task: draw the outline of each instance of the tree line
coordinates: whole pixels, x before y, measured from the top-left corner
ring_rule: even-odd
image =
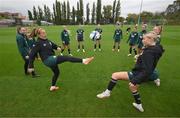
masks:
[[[102,6],[102,4],[101,0],[97,0],[97,3],[93,2],[93,6],[91,10],[90,7],[90,3],[87,3],[84,7],[83,0],[79,0],[77,3],[76,7],[74,6],[71,7],[70,3],[71,2],[67,1],[62,2],[55,0],[55,3],[53,3],[53,11],[51,11],[49,7],[46,5],[42,8],[39,6],[36,8],[34,5],[32,11],[30,10],[28,10],[28,14],[29,20],[36,20],[38,25],[40,25],[40,21],[44,21],[51,22],[57,25],[72,24],[72,25],[79,24],[111,24],[117,22],[115,21],[119,21],[121,13],[121,4],[120,0],[115,0],[113,1],[113,5],[106,5]],[[86,11],[86,15],[85,13],[84,11]]]
[[[82,24],[113,24],[117,22],[117,21],[122,22],[128,24],[136,24],[138,20],[139,15],[140,17],[140,22],[142,22],[154,24],[179,24],[180,13],[180,9],[176,10],[173,10],[173,12],[166,12],[167,10],[163,12],[158,12],[154,13],[146,11],[141,12],[143,13],[137,14],[133,13],[129,13],[126,18],[122,17],[120,17],[121,13],[121,1],[119,0],[114,0],[112,5],[104,5],[102,6],[101,0],[97,0],[97,3],[93,2],[92,8],[90,8],[90,3],[87,3],[84,7],[83,0],[79,0],[77,3],[76,7],[70,5],[69,1],[60,2],[60,1],[55,0],[54,4],[53,5],[53,11],[51,11],[49,7],[46,4],[42,9],[39,5],[37,8],[34,5],[32,11],[28,10],[28,15],[30,20],[36,20],[38,25],[40,25],[40,21],[45,21],[53,23],[56,25],[63,25],[67,24],[71,25]],[[178,7],[179,4],[175,5],[168,5],[167,9],[171,6],[171,9],[175,9],[180,8],[180,6]],[[180,3],[180,0],[176,0],[176,2]]]

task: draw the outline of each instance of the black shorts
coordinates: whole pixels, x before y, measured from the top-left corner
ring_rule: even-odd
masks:
[[[135,46],[135,43],[131,42],[130,41],[129,46]]]
[[[63,45],[69,45],[71,43],[69,41],[65,41],[64,43],[63,41]]]
[[[147,82],[148,81],[148,77],[146,76],[145,75],[143,72],[137,72],[139,73],[132,72],[128,72],[128,75],[130,82],[134,84],[134,85],[144,83],[142,82]]]
[[[83,38],[84,37],[80,37],[76,40],[79,42],[84,41]]]

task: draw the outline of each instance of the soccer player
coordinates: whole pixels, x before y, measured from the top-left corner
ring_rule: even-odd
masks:
[[[70,33],[66,26],[62,26],[64,27],[64,29],[61,33],[61,37],[63,48],[61,50],[61,54],[62,56],[64,51],[67,47],[69,55],[70,56],[74,56],[71,54],[70,45],[70,35],[69,37]]]
[[[128,28],[127,27],[126,31],[127,36],[131,31],[131,27],[129,25]]]
[[[127,44],[129,41],[129,47],[130,45],[129,52],[128,56],[130,56],[132,55],[132,50],[133,50],[135,55],[137,55],[136,46],[138,39],[138,35],[137,28],[135,25],[134,30],[135,31],[131,32],[130,36],[129,34],[129,39],[128,37]]]
[[[143,36],[147,33],[146,28],[146,26],[144,25],[142,25],[142,30],[143,31],[139,32],[138,37],[138,43],[137,41],[138,47],[138,54],[139,56],[142,51],[143,46],[142,39],[143,41]]]
[[[84,30],[83,30],[81,25],[80,25],[78,30],[76,32],[76,38],[78,42],[78,48],[77,52],[81,51],[80,50],[81,45],[82,47],[83,52],[85,52],[84,45],[83,41],[84,43]]]
[[[85,64],[85,65],[90,63],[94,58],[94,57],[83,59],[73,57],[69,56],[55,56],[55,54],[54,50],[58,50],[61,51],[61,48],[59,47],[54,43],[49,40],[48,39],[46,35],[46,31],[43,29],[42,29],[38,31],[38,40],[35,45],[32,49],[30,54],[29,63],[29,72],[34,71],[34,63],[33,65],[34,59],[36,54],[39,53],[42,61],[45,65],[51,69],[54,74],[52,78],[52,84],[50,88],[50,91],[54,91],[59,89],[60,88],[56,86],[56,82],[59,76],[60,72],[59,67],[58,69],[58,64],[64,63],[64,62],[81,63]]]
[[[113,73],[111,78],[112,78],[109,83],[107,89],[103,92],[97,95],[98,98],[103,98],[110,97],[110,95],[112,91],[118,80],[124,80],[129,81],[129,88],[132,93],[133,96],[135,101],[133,104],[134,107],[141,112],[144,112],[144,110],[142,106],[140,95],[138,91],[138,88],[141,83],[151,81],[149,78],[153,72],[158,62],[164,51],[163,47],[160,45],[156,45],[157,34],[153,32],[149,32],[143,36],[143,43],[145,46],[145,48],[143,50],[142,55],[139,56],[137,61],[133,69],[129,72],[123,71],[125,72],[117,72]]]
[[[18,48],[19,51],[25,63],[24,64],[24,71],[25,75],[29,75],[28,70],[29,58],[30,46],[29,48],[26,38],[26,34],[25,36],[26,32],[26,28],[22,27],[18,27],[17,30],[16,40]],[[33,78],[38,77],[40,76],[36,74],[34,70],[32,72],[32,76]]]
[[[161,38],[162,26],[157,25],[157,27],[156,25],[153,29],[153,31],[157,33],[158,37],[156,38],[158,38],[156,44],[160,44],[161,42]]]
[[[102,29],[100,28],[100,24],[98,24],[96,29],[94,30],[97,31],[100,33],[100,37],[98,39],[94,40],[95,42],[94,47],[94,51],[96,51],[97,44],[99,47],[99,51],[101,51],[101,41]]]
[[[120,49],[120,41],[122,40],[123,36],[122,29],[121,31],[119,24],[118,26],[117,24],[116,29],[114,33],[113,40],[114,38],[114,43],[112,51],[116,51],[115,50],[117,44],[118,50],[119,53]]]
[[[156,45],[160,45],[161,41],[161,40],[162,26],[156,25],[153,29],[153,30],[157,35]],[[156,86],[160,86],[160,80],[159,76],[160,76],[158,71],[156,68],[153,72],[153,73],[150,78],[152,79],[150,80],[154,80],[154,81],[156,85]]]

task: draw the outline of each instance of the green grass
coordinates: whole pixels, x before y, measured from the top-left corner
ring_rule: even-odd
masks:
[[[133,98],[128,88],[128,82],[120,81],[113,91],[112,96],[107,99],[100,100],[96,98],[96,94],[103,91],[106,87],[110,79],[113,72],[120,71],[128,71],[133,67],[134,63],[132,57],[127,57],[128,51],[128,46],[126,43],[127,37],[124,31],[124,38],[121,45],[121,50],[119,53],[111,51],[113,42],[112,37],[115,28],[111,25],[102,26],[103,30],[102,45],[102,52],[93,52],[93,43],[89,38],[89,34],[96,26],[84,26],[86,39],[85,42],[86,53],[76,53],[77,43],[75,40],[75,31],[78,26],[69,26],[72,35],[71,38],[71,42],[72,54],[77,57],[82,57],[95,56],[95,60],[91,64],[86,66],[79,64],[65,63],[59,66],[61,69],[61,75],[56,85],[60,86],[60,90],[56,92],[49,92],[52,72],[39,61],[35,62],[37,72],[42,76],[37,79],[33,79],[30,77],[24,76],[23,69],[23,61],[17,49],[15,38],[16,33],[15,28],[0,28],[0,116],[20,116],[22,117],[33,116],[94,116],[98,117],[102,116],[106,117],[115,116],[136,116],[140,117],[145,116],[180,116],[179,108],[180,110],[180,83],[179,79],[180,75],[179,70],[180,64],[178,60],[180,57],[180,26],[165,26],[162,38],[162,43],[165,49],[166,50],[157,67],[160,73],[161,82],[161,86],[158,88],[151,82],[140,85],[140,91],[145,111],[144,113],[140,113],[132,107]],[[59,37],[63,26],[53,26],[49,27],[44,27],[47,31],[49,39],[59,44],[61,44]],[[126,26],[123,29],[125,32]]]

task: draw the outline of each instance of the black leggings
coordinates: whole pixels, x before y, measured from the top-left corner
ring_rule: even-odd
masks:
[[[24,63],[25,61],[24,66],[24,72],[27,76],[28,73],[27,71],[28,69],[29,59],[27,59],[24,57],[23,56]]]
[[[66,62],[78,63],[82,63],[82,59],[73,57],[65,56],[57,56],[57,64],[54,66],[50,67],[54,74],[52,78],[52,86],[55,86],[56,84],[56,82],[60,74],[60,69],[59,71],[58,64],[60,64]]]
[[[27,69],[28,71],[29,59],[25,59],[27,58],[23,57],[24,63],[25,61],[24,66],[24,71],[25,75],[28,75],[28,72]],[[34,71],[30,74],[35,75],[35,72]]]

